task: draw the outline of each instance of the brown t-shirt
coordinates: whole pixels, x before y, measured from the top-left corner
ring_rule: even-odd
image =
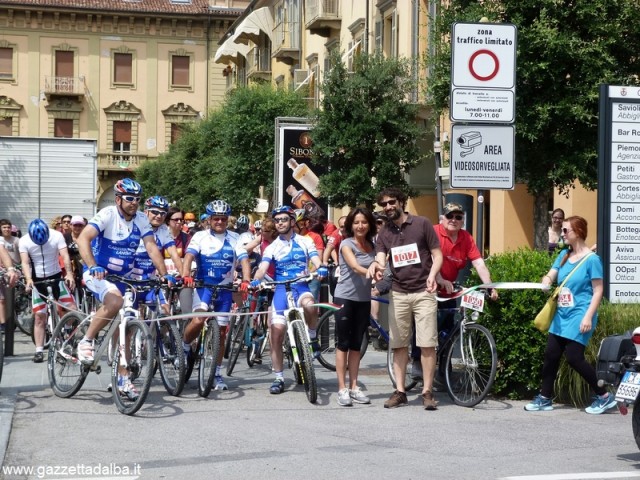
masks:
[[[408,214],[405,221],[400,227],[389,221],[378,234],[375,252],[389,254],[394,247],[416,244],[420,262],[397,267],[394,262],[393,255],[389,255],[388,260],[393,277],[392,290],[403,293],[411,293],[425,290],[428,277],[433,263],[431,253],[431,249],[440,248],[439,240],[430,221],[425,218]]]

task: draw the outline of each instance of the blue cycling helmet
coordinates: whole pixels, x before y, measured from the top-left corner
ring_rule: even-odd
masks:
[[[248,229],[250,221],[248,217],[243,214],[238,217],[236,224],[236,227],[239,228],[244,229]]]
[[[129,178],[123,178],[125,179],[118,180],[114,186],[114,191],[116,195],[133,195],[140,196],[142,193],[142,189],[141,185],[137,182]]]
[[[274,217],[279,214],[287,214],[291,219],[295,220],[296,218],[296,214],[294,210],[289,206],[277,206],[272,212],[272,217]]]
[[[42,245],[46,244],[49,239],[49,228],[47,224],[41,219],[35,219],[30,222],[28,229],[29,235],[31,239],[34,243],[38,245]]]
[[[218,215],[229,216],[231,213],[231,208],[229,204],[222,200],[215,200],[211,202],[206,206],[206,212],[209,216],[214,215]]]
[[[209,216],[205,213],[200,215],[200,222],[202,222],[206,221]]]
[[[169,208],[169,203],[164,197],[156,195],[147,199],[145,203],[145,209],[153,208],[154,207],[167,212]]]

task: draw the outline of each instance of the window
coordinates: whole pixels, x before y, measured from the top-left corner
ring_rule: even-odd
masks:
[[[54,137],[59,138],[73,138],[73,119],[54,119]]]
[[[132,76],[133,68],[133,55],[130,53],[114,53],[114,61],[113,82],[116,84],[133,84],[133,74]]]
[[[2,118],[4,119],[0,119],[0,136],[12,136],[12,118]]]
[[[171,73],[171,82],[172,86],[190,86],[189,74],[190,60],[190,56],[177,55],[173,55],[171,65],[172,70]]]
[[[384,18],[384,21],[382,37],[382,43],[384,52],[387,57],[398,57],[398,17],[397,10],[393,9],[390,14]]]
[[[179,139],[181,135],[182,131],[182,130],[180,125],[176,123],[172,123],[171,126],[171,136],[170,140],[171,144],[175,144]]]
[[[125,121],[113,121],[113,153],[131,153],[131,133],[132,131],[131,126],[131,122]]]
[[[13,48],[0,48],[0,79],[13,79]]]
[[[55,50],[55,91],[64,93],[65,92],[73,93],[74,89],[74,51]]]

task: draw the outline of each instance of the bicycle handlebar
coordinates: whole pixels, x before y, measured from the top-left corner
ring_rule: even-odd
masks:
[[[275,287],[279,285],[290,285],[294,283],[308,282],[312,280],[318,276],[316,272],[312,272],[307,275],[285,280],[275,281],[263,281],[260,285],[256,290],[266,290]]]

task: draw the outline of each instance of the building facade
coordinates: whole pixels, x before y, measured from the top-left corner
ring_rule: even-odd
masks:
[[[98,192],[97,209],[113,202],[112,185],[147,159],[158,157],[178,137],[181,124],[197,121],[221,100],[226,88],[222,73],[224,67],[213,62],[219,39],[248,5],[248,1],[231,0],[108,0],[97,2],[78,0],[55,0],[33,1],[8,0],[0,3],[0,136],[87,138],[97,140]]]

